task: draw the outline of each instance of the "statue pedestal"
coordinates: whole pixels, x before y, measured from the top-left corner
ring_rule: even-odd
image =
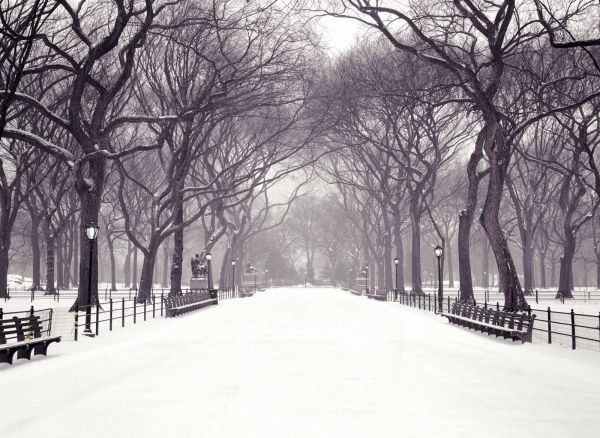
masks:
[[[207,289],[208,287],[208,281],[206,277],[192,277],[190,280],[190,290],[194,290]]]

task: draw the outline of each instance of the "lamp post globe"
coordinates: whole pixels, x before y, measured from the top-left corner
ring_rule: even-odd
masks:
[[[84,231],[89,243],[89,254],[88,277],[86,308],[85,327],[83,334],[86,336],[93,337],[94,335],[91,331],[91,318],[92,296],[92,278],[94,249],[94,245],[98,235],[99,228],[95,223],[91,223],[84,227]]]

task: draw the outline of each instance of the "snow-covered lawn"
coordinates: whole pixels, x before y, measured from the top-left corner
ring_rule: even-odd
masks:
[[[511,343],[450,325],[435,315],[403,306],[366,299],[334,289],[272,289],[251,298],[224,301],[218,305],[175,319],[161,319],[90,339],[51,345],[48,357],[37,357],[30,362],[20,360],[13,366],[0,365],[0,425],[3,436],[14,437],[280,437],[467,437],[597,437],[600,426],[600,353],[585,351],[572,351],[551,346]]]

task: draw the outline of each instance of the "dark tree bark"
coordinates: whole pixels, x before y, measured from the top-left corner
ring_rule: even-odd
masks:
[[[403,245],[403,241],[401,232],[402,230],[402,219],[399,213],[395,215],[394,234],[394,238],[396,253],[396,257],[398,260],[398,271],[397,288],[402,291],[406,290],[405,289],[404,262]]]
[[[446,244],[445,253],[445,257],[443,258],[447,259],[448,271],[448,287],[450,288],[454,288],[454,284],[453,263],[453,257],[452,253],[451,240],[447,237]]]
[[[168,238],[162,245],[163,250],[162,259],[163,263],[163,267],[161,287],[164,288],[169,288],[169,263],[170,247]]]
[[[137,291],[138,289],[138,249],[136,246],[133,251],[133,263],[132,284],[132,288]]]
[[[40,264],[41,258],[41,254],[39,238],[40,219],[38,214],[33,209],[29,208],[29,211],[31,219],[31,237],[32,259],[32,291],[42,290],[41,285]]]
[[[114,241],[112,236],[107,235],[106,240],[108,247],[109,253],[110,267],[110,271],[111,291],[117,291],[116,280],[116,264],[114,248]]]
[[[59,231],[56,236],[55,244],[56,264],[55,270],[56,278],[56,287],[59,289],[65,289],[64,284],[64,255],[63,236],[63,232]]]
[[[131,288],[131,256],[133,251],[132,246],[130,241],[128,239],[127,244],[127,251],[124,260],[123,268],[124,286],[126,288]]]
[[[56,291],[55,286],[55,237],[50,224],[48,220],[45,221],[45,230],[46,252],[46,290],[45,294],[55,294]]]

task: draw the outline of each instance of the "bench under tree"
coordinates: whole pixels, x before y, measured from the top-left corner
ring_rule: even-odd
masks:
[[[511,312],[482,307],[464,303],[457,303],[453,304],[449,313],[441,313],[451,323],[486,333],[489,335],[502,336],[506,339],[520,340],[523,342],[532,342],[532,335],[534,323],[536,315],[531,315],[527,312]]]
[[[374,289],[365,295],[370,299],[374,299],[383,301],[387,301],[387,290],[380,290]]]
[[[209,306],[218,304],[218,299],[216,291],[208,290],[204,291],[190,292],[188,294],[169,296],[165,298],[165,313],[166,317],[173,317]]]

